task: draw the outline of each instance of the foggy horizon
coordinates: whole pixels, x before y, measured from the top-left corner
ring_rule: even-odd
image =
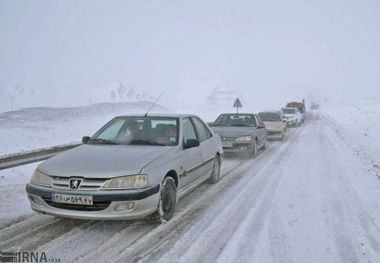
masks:
[[[315,1],[271,1],[261,2],[241,1],[237,2],[217,1],[182,3],[174,1],[135,2],[71,1],[58,2],[42,1],[2,1],[0,5],[0,87],[2,91],[0,103],[4,105],[0,111],[9,110],[9,90],[20,87],[31,92],[33,100],[15,98],[14,108],[33,106],[66,106],[85,105],[101,101],[104,95],[97,95],[99,91],[120,82],[139,91],[156,97],[165,89],[162,102],[171,108],[190,108],[199,101],[205,101],[213,89],[219,86],[239,94],[247,100],[265,100],[269,106],[281,105],[291,98],[300,100],[304,97],[336,98],[340,97],[355,98],[379,97],[380,65],[380,3],[373,1],[335,1],[331,2]]]

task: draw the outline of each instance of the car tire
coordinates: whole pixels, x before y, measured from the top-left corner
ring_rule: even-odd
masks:
[[[284,139],[284,132],[281,132],[281,135],[280,140],[283,141]]]
[[[221,162],[220,159],[219,155],[216,155],[215,159],[214,157],[213,167],[211,173],[211,175],[208,181],[208,183],[213,184],[217,183],[219,181],[220,177]]]
[[[173,217],[176,205],[177,197],[177,191],[175,181],[172,177],[165,177],[165,178],[162,183],[161,187],[162,187],[160,194],[160,198],[157,210],[152,216],[154,221],[160,222],[161,223],[165,221],[168,221]]]
[[[257,145],[257,141],[255,140],[253,144],[252,156],[255,157],[256,157],[258,152]]]
[[[262,148],[262,150],[265,150],[267,147],[267,137],[265,137]]]

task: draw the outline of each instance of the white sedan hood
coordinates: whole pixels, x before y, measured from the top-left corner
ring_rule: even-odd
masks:
[[[106,178],[121,176],[139,173],[143,167],[174,147],[157,146],[125,145],[82,145],[75,148],[59,154],[44,162],[38,166],[38,170],[49,175],[55,176],[68,177]]]

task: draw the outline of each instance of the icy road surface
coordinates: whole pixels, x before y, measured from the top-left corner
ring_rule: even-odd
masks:
[[[5,251],[11,248],[24,251],[45,251],[49,257],[58,257],[64,262],[258,262],[380,262],[380,182],[374,170],[344,141],[337,128],[326,119],[310,122],[298,129],[292,129],[284,142],[273,142],[255,159],[225,159],[220,183],[213,185],[204,185],[180,200],[175,216],[171,221],[161,225],[141,222],[108,222],[71,220],[39,215],[25,211],[22,216],[14,218],[0,230],[0,248]],[[9,180],[5,177],[8,183],[0,189],[8,195],[1,194],[1,204],[8,202],[7,196],[12,196]],[[29,209],[22,204],[20,210]]]

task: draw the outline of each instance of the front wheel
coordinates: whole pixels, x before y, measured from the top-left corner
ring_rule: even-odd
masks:
[[[165,177],[164,181],[162,182],[160,198],[157,210],[153,215],[153,219],[156,221],[161,222],[170,220],[173,217],[176,205],[177,197],[176,187],[174,179],[171,177]]]
[[[220,168],[221,164],[220,159],[218,154],[214,159],[213,167],[212,170],[211,175],[209,179],[209,183],[214,184],[218,182],[220,178]]]
[[[253,144],[253,149],[252,153],[253,157],[256,157],[257,155],[258,150],[257,147],[257,141],[255,140]]]
[[[265,150],[267,147],[267,137],[265,137],[262,148],[262,150]]]

